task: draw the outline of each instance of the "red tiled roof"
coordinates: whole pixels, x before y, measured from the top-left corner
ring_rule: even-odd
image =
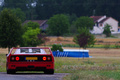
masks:
[[[90,18],[93,18],[94,22],[96,22],[101,18],[104,16],[90,16]]]
[[[41,26],[48,21],[46,20],[26,20],[24,23],[24,24],[30,21],[35,22],[36,22]]]

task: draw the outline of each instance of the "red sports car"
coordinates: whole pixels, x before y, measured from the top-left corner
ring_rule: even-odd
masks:
[[[7,62],[6,66],[7,70],[7,74],[13,74],[17,72],[15,71],[44,71],[44,73],[49,74],[54,74],[54,58],[52,53],[50,49],[51,48],[46,48],[30,47],[21,47],[19,48],[12,48],[10,52],[7,56]]]

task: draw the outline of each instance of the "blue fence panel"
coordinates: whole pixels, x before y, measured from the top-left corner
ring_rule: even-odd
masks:
[[[62,52],[58,51],[54,51],[52,52],[55,57],[89,57],[89,52],[87,51],[82,50],[84,51],[64,51]]]

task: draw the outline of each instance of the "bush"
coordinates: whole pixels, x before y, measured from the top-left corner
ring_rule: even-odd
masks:
[[[104,28],[103,34],[107,35],[106,36],[106,37],[110,37],[111,35],[111,30],[110,32],[111,26],[112,25],[106,24]]]
[[[115,48],[118,48],[116,49],[120,48],[119,43],[116,43],[115,46]]]
[[[62,46],[58,44],[53,44],[51,50],[53,51],[57,51],[58,50],[62,52],[63,52]]]
[[[74,37],[73,41],[77,44],[84,49],[86,49],[88,47],[93,47],[93,45],[94,45],[96,41],[94,35],[92,35],[89,31],[89,29],[85,27],[86,28],[79,28],[78,30],[79,34]]]
[[[105,49],[109,49],[110,47],[110,43],[106,43],[104,46]]]

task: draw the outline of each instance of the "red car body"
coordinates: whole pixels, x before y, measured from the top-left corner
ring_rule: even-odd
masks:
[[[10,52],[7,56],[7,62],[6,66],[7,70],[7,74],[12,74],[16,72],[17,71],[44,71],[44,73],[50,74],[54,74],[54,58],[52,53],[50,49],[51,48],[46,48],[30,47],[21,47],[19,48],[12,48]]]

